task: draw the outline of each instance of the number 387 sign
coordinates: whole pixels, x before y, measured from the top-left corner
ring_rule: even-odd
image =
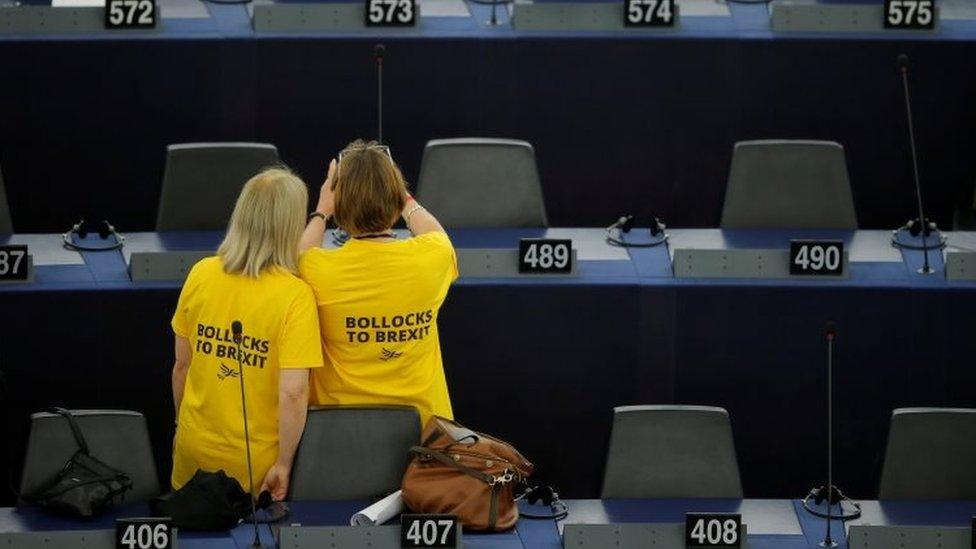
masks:
[[[366,26],[413,26],[416,24],[417,12],[416,0],[366,0]]]
[[[675,18],[676,12],[674,0],[624,0],[625,11],[624,18],[626,26],[636,27],[640,26],[649,27],[675,27]]]
[[[157,12],[155,0],[107,0],[105,7],[105,28],[110,29],[143,28],[154,28],[156,24]]]

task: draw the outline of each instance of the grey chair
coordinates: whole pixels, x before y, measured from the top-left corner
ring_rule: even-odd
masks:
[[[742,498],[742,489],[729,416],[723,408],[699,406],[656,405],[652,406],[627,406],[615,408],[608,455],[601,494],[601,498]]]
[[[244,183],[262,169],[279,163],[278,151],[273,145],[257,143],[188,143],[169,145],[168,147],[156,226],[156,231],[193,230],[225,230],[237,198]]]
[[[976,500],[976,409],[928,408],[902,408],[893,410],[878,497],[882,500]]]
[[[2,171],[0,171],[0,234],[11,234],[14,232],[8,203],[5,191],[4,183],[2,175]]]
[[[527,141],[485,138],[455,138],[429,141],[425,147],[416,191],[418,200],[433,213],[445,227],[548,227],[546,211],[533,148]]]
[[[138,412],[118,410],[74,410],[73,413],[89,447],[90,453],[103,462],[128,474],[133,483],[132,490],[125,494],[125,502],[145,502],[161,494],[159,482],[145,417]],[[33,414],[20,486],[20,494],[31,494],[61,471],[66,461],[79,449],[66,419],[59,415],[45,412]]]
[[[778,140],[741,141],[735,144],[726,191],[721,223],[722,228],[807,228],[854,229],[858,226],[843,147],[838,143],[826,141]]]
[[[295,501],[306,500],[337,500],[370,499],[387,495],[399,489],[400,482],[410,458],[409,449],[420,443],[420,418],[415,408],[406,406],[331,406],[310,409],[304,433],[296,455],[290,486],[290,499]]]

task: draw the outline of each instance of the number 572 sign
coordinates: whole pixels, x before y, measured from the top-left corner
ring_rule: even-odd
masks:
[[[157,9],[155,0],[106,0],[105,11],[105,28],[112,29],[152,28],[156,27]]]

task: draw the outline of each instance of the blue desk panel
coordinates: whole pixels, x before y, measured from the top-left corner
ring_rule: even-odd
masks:
[[[352,515],[370,505],[370,501],[321,501],[317,502],[290,502],[291,515],[286,519],[285,524],[299,524],[303,526],[349,526]],[[463,532],[463,547],[502,549],[522,549],[523,545],[517,530],[518,524],[515,529],[507,532],[495,533]],[[396,519],[387,524],[398,524],[400,519]]]
[[[440,327],[445,366],[456,416],[462,423],[513,442],[537,467],[532,483],[554,485],[565,498],[598,496],[614,406],[647,403],[712,404],[730,410],[745,492],[749,497],[796,497],[824,481],[825,348],[822,333],[825,320],[836,320],[840,333],[835,348],[836,482],[855,498],[875,496],[890,410],[902,406],[976,406],[976,371],[968,366],[976,350],[976,340],[960,336],[976,330],[976,283],[947,282],[940,276],[918,277],[901,262],[856,263],[848,280],[678,280],[668,276],[668,250],[663,247],[629,251],[630,260],[583,262],[578,278],[460,279],[452,289],[441,312]],[[10,421],[1,427],[17,449],[25,446],[28,414],[57,404],[77,408],[136,409],[146,413],[163,481],[170,470],[172,410],[170,391],[172,344],[169,322],[179,290],[179,283],[133,283],[124,279],[125,261],[119,252],[86,253],[85,271],[65,268],[64,278],[23,286],[0,286],[0,333],[4,333],[4,360]],[[451,231],[456,246],[513,246],[523,231]],[[167,247],[190,249],[220,241],[216,233],[160,236]],[[0,471],[19,471],[22,452],[0,453]],[[750,245],[783,243],[784,235],[775,231],[751,237]]]
[[[375,75],[371,54],[374,43],[386,43],[384,133],[409,181],[416,182],[424,143],[431,138],[472,135],[524,138],[534,143],[552,224],[604,226],[628,209],[641,216],[659,215],[673,226],[717,226],[734,141],[760,138],[834,139],[845,146],[861,226],[871,228],[896,227],[915,211],[900,84],[894,60],[902,52],[910,54],[920,166],[929,214],[948,228],[952,209],[976,176],[973,94],[976,72],[964,70],[976,54],[976,21],[943,21],[937,33],[779,33],[771,31],[765,6],[730,6],[732,17],[684,17],[678,30],[648,32],[515,31],[508,25],[488,26],[489,8],[470,3],[471,18],[423,18],[419,30],[281,34],[254,32],[244,6],[207,5],[212,19],[166,20],[161,32],[142,35],[112,33],[0,37],[0,64],[10,85],[0,88],[0,158],[15,224],[20,231],[62,231],[84,213],[107,217],[123,232],[153,228],[167,143],[193,141],[265,141],[277,144],[284,160],[317,188],[330,158],[350,139],[375,135]]]

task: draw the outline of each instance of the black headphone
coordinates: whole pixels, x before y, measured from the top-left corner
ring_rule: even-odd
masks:
[[[892,246],[899,249],[922,251],[941,250],[946,247],[948,238],[945,235],[939,234],[939,241],[935,244],[929,244],[927,243],[920,245],[903,242],[898,238],[898,234],[902,231],[907,231],[912,236],[916,237],[924,233],[925,238],[929,236],[934,232],[938,232],[938,228],[935,222],[926,219],[924,223],[920,222],[918,217],[910,220],[906,224],[892,232],[891,241]]]
[[[73,235],[77,234],[82,239],[86,237],[91,231],[90,224],[86,223],[85,219],[82,219],[72,226],[70,230],[62,235],[65,248],[76,251],[107,251],[121,249],[124,244],[125,237],[117,233],[113,225],[106,220],[97,225],[97,232],[101,239],[105,240],[111,235],[114,241],[104,246],[97,247],[80,244],[74,241]]]
[[[802,501],[803,507],[808,513],[821,518],[827,518],[828,514],[813,508],[809,502],[812,497],[814,504],[818,505],[829,499],[828,505],[840,505],[840,515],[835,515],[831,514],[829,518],[833,519],[845,521],[857,519],[861,516],[861,509],[860,504],[852,500],[845,495],[834,485],[829,489],[825,486],[820,486],[813,489]],[[845,502],[849,504],[849,512],[845,512],[844,507]]]
[[[630,232],[634,224],[634,215],[627,214],[621,217],[606,229],[606,242],[610,245],[620,247],[645,248],[654,247],[663,244],[668,240],[668,236],[666,232],[666,225],[657,217],[652,217],[650,223],[650,233],[654,240],[647,242],[637,242],[635,243],[623,241],[622,235]],[[616,235],[613,231],[617,231]]]
[[[519,516],[531,519],[538,519],[561,520],[567,517],[569,513],[568,507],[560,498],[558,493],[550,486],[535,486],[533,487],[527,487],[525,491],[514,500],[518,501],[524,499],[528,504],[533,505],[539,503],[548,507],[552,510],[552,514],[535,514],[526,512],[520,509]]]

